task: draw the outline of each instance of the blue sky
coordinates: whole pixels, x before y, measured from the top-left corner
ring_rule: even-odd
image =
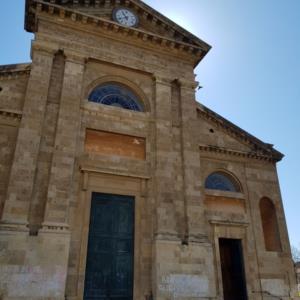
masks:
[[[300,184],[300,156],[298,152],[300,148],[300,119],[298,115],[300,111],[300,0],[191,0],[187,1],[171,0],[146,0],[145,2],[164,14],[214,47],[196,70],[197,78],[203,88],[197,95],[197,99],[202,103],[264,141],[275,144],[276,148],[286,155],[283,161],[278,164],[278,168],[284,205],[290,237],[292,243],[300,248],[300,199],[298,188]],[[1,35],[0,56],[0,64],[10,64],[30,61],[30,41],[34,37],[23,30],[24,10],[24,0],[1,1],[0,10],[0,31]]]

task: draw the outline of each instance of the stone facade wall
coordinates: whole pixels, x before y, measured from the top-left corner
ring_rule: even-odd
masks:
[[[22,113],[25,92],[28,80],[28,74],[3,74],[4,70],[0,70],[0,216],[2,213],[8,181],[8,177],[7,174],[9,174],[13,158],[20,120]]]
[[[299,262],[295,264],[295,269],[296,275],[298,286],[298,294],[300,297],[300,264]]]
[[[195,100],[194,66],[189,55],[154,48],[140,41],[131,44],[124,36],[114,35],[74,21],[64,20],[64,27],[57,20],[41,16],[32,51],[33,57],[30,76],[18,79],[15,92],[0,97],[1,108],[21,110],[15,126],[0,124],[1,140],[0,199],[3,209],[0,227],[0,299],[15,300],[27,299],[38,300],[82,300],[83,296],[91,199],[92,192],[131,195],[135,197],[134,300],[153,299],[160,300],[223,299],[220,261],[219,238],[240,239],[242,242],[249,299],[294,299],[290,291],[296,286],[275,163],[232,154],[201,150],[200,145],[216,146],[244,153],[253,149],[223,128],[217,128],[197,113],[199,106]],[[121,155],[110,155],[106,152],[86,151],[86,130],[107,132],[113,135],[137,137],[145,142],[143,159]],[[96,86],[105,82],[118,82],[129,87],[139,96],[145,108],[143,113],[88,102],[88,95]],[[264,197],[271,199],[276,207],[282,252],[266,252],[258,202]],[[204,183],[208,175],[217,170],[224,170],[236,178],[241,186],[241,192],[234,193],[205,190]],[[0,85],[7,91],[13,87],[0,79]]]
[[[21,111],[23,110],[24,100],[29,75],[25,74],[1,74],[1,68],[0,70],[1,81],[0,85],[1,89],[0,96],[0,109],[2,110]]]

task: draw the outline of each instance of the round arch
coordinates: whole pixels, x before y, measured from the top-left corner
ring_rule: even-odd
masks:
[[[225,191],[242,193],[243,191],[242,186],[240,182],[236,176],[232,173],[226,170],[222,169],[218,169],[208,174],[205,179],[205,188],[207,189],[211,189]]]
[[[98,87],[102,85],[109,84],[113,84],[123,86],[137,96],[140,105],[142,106],[143,110],[142,112],[150,112],[151,110],[150,102],[148,98],[140,87],[131,81],[123,77],[119,76],[105,76],[95,80],[87,86],[84,97],[88,100],[89,95]]]
[[[274,201],[267,197],[262,197],[259,202],[259,207],[264,238],[265,244],[265,250],[268,251],[278,252],[282,251],[282,249],[279,228],[278,223],[277,210]]]

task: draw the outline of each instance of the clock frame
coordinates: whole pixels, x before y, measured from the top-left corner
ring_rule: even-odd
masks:
[[[113,10],[112,15],[113,21],[114,21],[123,26],[132,27],[137,27],[139,24],[139,18],[137,14],[132,10],[126,7],[118,7]],[[121,11],[128,12],[135,18],[135,22],[132,25],[120,22],[120,20],[117,14]],[[124,16],[125,18],[125,15]]]

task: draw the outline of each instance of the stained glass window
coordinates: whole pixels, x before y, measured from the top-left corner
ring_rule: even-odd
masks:
[[[225,191],[236,192],[240,192],[240,189],[238,183],[230,176],[224,173],[220,172],[215,172],[208,176],[205,183],[205,188],[207,189],[211,189]]]
[[[139,111],[139,112],[143,111],[143,107],[139,102],[138,97],[134,93],[124,86],[119,84],[113,83],[108,83],[99,86],[95,88],[89,96],[88,100],[92,102],[100,103],[101,104],[113,106],[135,111]]]

